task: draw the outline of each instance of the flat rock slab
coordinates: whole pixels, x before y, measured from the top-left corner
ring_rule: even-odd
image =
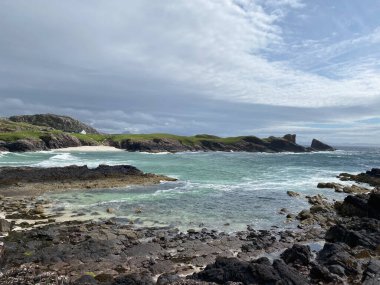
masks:
[[[101,165],[93,169],[86,166],[74,166],[45,168],[35,167],[0,167],[0,194],[7,196],[21,196],[39,195],[49,191],[58,191],[76,189],[108,188],[119,187],[134,184],[155,184],[161,181],[174,181],[175,179],[164,176],[144,173],[135,167],[128,165],[117,165],[115,166]]]

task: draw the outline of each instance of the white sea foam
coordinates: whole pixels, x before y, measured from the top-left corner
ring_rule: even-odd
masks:
[[[62,153],[53,156],[48,159],[38,163],[37,163],[32,166],[41,167],[52,167],[74,165],[83,165],[83,162],[79,159],[73,155],[69,153]]]

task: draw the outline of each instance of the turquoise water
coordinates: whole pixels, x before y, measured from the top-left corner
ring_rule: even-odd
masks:
[[[116,210],[115,215],[122,219],[132,219],[136,224],[149,225],[170,225],[182,228],[205,227],[228,231],[240,230],[249,225],[267,229],[272,226],[290,227],[294,224],[285,224],[285,216],[277,214],[279,210],[284,207],[294,214],[308,206],[306,199],[288,197],[286,191],[290,190],[306,195],[324,194],[330,199],[343,199],[344,195],[328,189],[316,189],[317,182],[339,181],[334,177],[341,172],[357,173],[380,165],[380,149],[368,148],[360,149],[347,149],[334,152],[305,153],[301,154],[285,153],[272,154],[260,153],[226,153],[220,152],[198,153],[157,154],[118,152],[66,152],[4,153],[0,154],[0,166],[16,166],[23,165],[47,167],[77,164],[95,167],[100,164],[131,164],[146,172],[165,174],[180,179],[176,182],[168,182],[157,185],[95,190],[79,192],[70,192],[59,194],[47,194],[46,196],[54,201],[56,208],[63,207],[67,210],[86,213],[86,219],[91,217],[90,213],[97,212],[106,217],[106,209],[111,207]],[[136,213],[136,209],[141,209],[141,213]]]

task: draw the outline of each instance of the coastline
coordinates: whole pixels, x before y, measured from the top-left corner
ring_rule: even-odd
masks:
[[[82,146],[68,147],[56,149],[52,150],[55,152],[119,152],[124,151],[124,150],[111,146],[101,145],[97,145],[95,146]]]
[[[240,231],[229,234],[211,229],[192,229],[182,232],[173,227],[139,227],[134,221],[112,217],[97,221],[80,221],[80,213],[73,214],[70,221],[59,222],[59,212],[55,213],[49,211],[49,201],[40,198],[28,197],[3,198],[1,206],[6,218],[13,223],[1,221],[1,229],[20,227],[23,231],[10,231],[1,250],[4,267],[0,282],[26,282],[36,277],[42,280],[60,280],[62,285],[74,281],[79,284],[84,281],[94,284],[117,284],[122,280],[136,284],[224,284],[228,282],[243,282],[256,278],[258,284],[286,280],[292,284],[339,284],[365,282],[379,278],[376,272],[372,274],[373,268],[377,268],[376,259],[380,254],[377,247],[380,221],[375,216],[380,214],[378,204],[380,193],[377,189],[368,194],[350,194],[342,202],[330,203],[319,194],[308,198],[310,209],[301,211],[295,218],[300,222],[298,228],[292,231],[277,229],[265,230],[249,227],[244,231]],[[363,175],[353,175],[348,177],[356,182],[357,176],[363,181]],[[338,189],[338,185],[325,183],[333,191]],[[368,175],[377,175],[377,171],[371,170]],[[26,221],[31,221],[36,224],[32,228]],[[114,209],[107,209],[107,213],[112,215]],[[365,213],[360,212],[363,206],[367,207]],[[237,279],[231,278],[236,275],[241,277]]]

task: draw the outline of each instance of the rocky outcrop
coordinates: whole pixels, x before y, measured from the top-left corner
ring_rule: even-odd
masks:
[[[316,151],[333,151],[336,150],[332,147],[316,139],[313,139],[311,145],[311,150]]]
[[[308,280],[295,269],[289,266],[280,259],[274,260],[272,264],[269,259],[265,257],[260,258],[250,262],[241,261],[235,258],[226,258],[218,257],[214,264],[207,265],[207,267],[202,271],[193,275],[192,278],[208,282],[214,282],[218,284],[230,284],[234,282],[242,282],[240,284],[290,284],[299,285],[308,284]]]
[[[46,192],[51,191],[58,191],[84,189],[92,189],[122,187],[131,184],[156,184],[162,181],[175,181],[175,179],[161,175],[147,174],[130,165],[117,165],[115,166],[101,165],[96,168],[91,169],[86,166],[74,166],[45,168],[31,167],[0,167],[0,194],[7,196],[28,196],[41,195]]]
[[[19,122],[26,123],[38,126],[43,126],[52,128],[56,130],[60,130],[66,132],[80,133],[83,130],[88,133],[98,134],[97,130],[77,120],[70,117],[52,114],[38,114],[34,115],[28,115],[12,116],[8,119],[14,122]]]
[[[128,165],[119,165],[115,166],[101,165],[96,168],[91,169],[86,166],[76,166],[72,166],[47,168],[29,167],[0,167],[0,185],[3,186],[11,184],[20,183],[49,182],[54,181],[77,180],[88,180],[114,177],[122,177],[130,175],[141,175],[144,173],[132,166]]]
[[[353,196],[351,195],[347,196],[342,203],[337,205],[336,207],[339,213],[344,216],[350,216],[367,217],[371,218],[380,219],[380,189],[375,189],[369,194],[362,194]]]
[[[75,147],[85,145],[97,145],[97,143],[89,140],[82,141],[75,137],[69,134],[65,133],[46,133],[39,138],[33,139],[20,139],[13,142],[4,142],[0,141],[0,151],[20,152],[37,151],[53,149],[57,149],[69,147]]]
[[[339,174],[339,179],[343,181],[347,181],[349,180],[361,183],[366,183],[372,186],[377,187],[375,186],[380,186],[380,169],[378,168],[372,168],[371,170],[364,172],[366,173],[361,173],[357,175],[354,174],[344,173]]]
[[[39,139],[22,139],[12,142],[3,144],[2,148],[8,150],[6,151],[15,152],[19,152],[36,151],[47,150],[46,144],[41,140]]]
[[[147,140],[137,140],[127,139],[119,141],[109,141],[110,145],[129,151],[156,152],[161,152],[165,151],[170,152],[197,151],[224,151],[228,152],[232,151],[261,152],[304,152],[308,151],[306,148],[293,142],[283,138],[271,137],[267,139],[261,139],[251,136],[247,136],[245,137],[241,137],[232,142],[228,142],[221,140],[216,140],[213,138],[202,138],[197,141],[197,143],[192,143],[176,139],[166,138],[159,138]]]

